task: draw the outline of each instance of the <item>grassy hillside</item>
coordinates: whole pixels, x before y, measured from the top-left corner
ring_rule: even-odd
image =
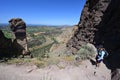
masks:
[[[28,58],[20,59],[22,58],[11,59],[11,60],[7,62],[10,63],[31,63],[37,65],[38,67],[45,66],[52,64],[57,64],[61,61],[73,62],[73,64],[76,57],[72,55],[70,55],[71,53],[67,50],[66,45],[67,41],[71,38],[74,33],[74,28],[77,28],[75,27],[65,27],[67,28],[63,27],[62,28],[58,27],[36,27],[32,26],[34,27],[27,27],[27,37],[29,50],[30,50],[34,57],[33,59]],[[94,55],[94,51],[93,51],[94,49],[90,46],[92,45],[84,45],[77,53],[80,58],[80,60],[83,59],[85,59],[89,57],[89,56],[93,56]],[[7,38],[14,38],[12,33],[11,30],[5,27],[6,28],[2,28],[2,29],[4,33]]]
[[[44,57],[45,54],[49,53],[50,49],[52,45],[57,43],[57,42],[55,38],[56,37],[62,33],[62,32],[61,28],[51,27],[28,27],[27,30],[28,42],[28,46],[30,49],[30,50],[35,57],[39,57],[37,56],[42,57]]]
[[[30,26],[32,27],[27,27],[26,32],[27,32],[28,46],[31,52],[34,56],[35,57],[43,57],[45,54],[49,52],[52,45],[54,44],[58,44],[58,42],[55,37],[59,36],[63,31],[61,28],[55,27],[38,27]],[[14,39],[14,36],[12,32],[8,26],[4,27],[1,27],[0,29],[2,29],[3,33],[4,33],[5,37]]]

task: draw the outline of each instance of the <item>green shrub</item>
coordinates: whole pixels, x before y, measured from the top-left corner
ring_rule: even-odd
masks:
[[[31,48],[35,46],[37,46],[41,45],[46,42],[46,40],[44,36],[37,36],[39,37],[34,37],[34,38],[28,41],[28,47]]]
[[[49,51],[51,47],[53,44],[52,42],[51,44],[49,44],[45,46],[41,47],[43,48],[34,49],[32,52],[34,57],[39,57],[40,59],[50,55],[46,54],[50,52]]]
[[[11,32],[7,30],[3,30],[3,32],[6,38],[13,38],[13,36]]]
[[[87,45],[83,45],[80,50],[78,50],[77,54],[80,58],[80,59],[84,60],[90,57],[93,57],[95,53],[94,49],[92,49],[94,48]]]

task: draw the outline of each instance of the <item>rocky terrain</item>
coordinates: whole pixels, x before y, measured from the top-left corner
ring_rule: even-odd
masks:
[[[70,50],[72,50],[73,53],[77,53],[75,51],[79,50],[82,44],[82,42],[91,43],[95,45],[96,47],[101,44],[103,45],[110,55],[107,61],[108,61],[107,66],[109,68],[113,71],[113,75],[115,73],[112,77],[114,77],[112,80],[116,80],[117,80],[118,74],[120,77],[119,73],[120,63],[120,34],[120,26],[119,28],[120,22],[120,4],[120,0],[87,0],[81,15],[80,22],[78,24],[78,29],[75,33],[74,35],[69,41],[67,45]],[[116,79],[115,79],[115,75],[117,75],[116,76]]]
[[[60,32],[60,30],[62,31],[60,34],[56,29],[52,29],[55,30],[51,33],[51,28],[44,28],[44,30],[48,29],[48,30],[43,32],[43,27],[41,33],[39,32],[41,29],[42,28],[33,28],[29,30],[29,27],[28,30],[28,39],[30,48],[33,54],[36,55],[35,58],[31,59],[27,58],[22,59],[20,58],[13,58],[7,62],[5,63],[0,63],[0,80],[40,80],[110,80],[110,70],[103,64],[100,65],[102,66],[98,68],[95,66],[95,62],[91,60],[80,61],[76,61],[74,56],[72,55],[73,56],[67,55],[69,56],[62,55],[67,52],[66,44],[70,38],[71,38],[78,27],[76,26],[72,27],[67,27],[58,29]],[[3,46],[4,49],[10,49],[14,47],[12,39],[9,39],[5,37],[5,33],[3,34],[2,30],[1,32],[1,36],[4,36],[0,38],[3,42],[1,43],[1,47]],[[40,54],[45,54],[44,50],[49,51],[50,58],[49,56],[49,58],[40,58],[40,56]],[[8,57],[8,56],[11,53],[6,51],[4,57]],[[54,42],[55,39],[58,42],[53,43],[50,48],[46,47],[50,44]],[[54,40],[52,36],[51,36],[53,33],[54,37]],[[37,52],[32,51],[33,48]],[[38,58],[39,58],[41,59],[39,60],[35,59]],[[9,47],[8,44],[11,44]],[[14,56],[9,56],[9,57],[13,57]],[[31,30],[33,30],[32,32],[31,34]],[[58,35],[54,35],[54,33],[56,34]],[[12,53],[14,50],[10,52]],[[7,45],[3,44],[6,43]],[[0,52],[1,54],[3,53],[1,52]],[[34,30],[34,35],[33,33]],[[38,31],[36,31],[37,29]],[[55,32],[57,31],[57,33]],[[51,34],[49,34],[50,32]],[[42,39],[41,37],[42,35]],[[47,51],[46,53],[48,53]],[[47,32],[49,33],[46,33]],[[14,74],[11,74],[12,73]]]
[[[76,61],[74,56],[68,57],[70,56],[69,54],[67,58],[65,55],[62,55],[67,52],[66,44],[71,37],[72,37],[74,33],[78,28],[77,26],[73,26],[75,27],[70,27],[60,28],[59,31],[61,30],[62,32],[58,34],[56,32],[55,34],[57,34],[56,37],[54,34],[55,30],[57,29],[52,29],[54,30],[51,34],[41,31],[41,33],[38,31],[42,30],[39,28],[38,27],[36,32],[36,28],[32,28],[33,29],[28,30],[28,38],[31,51],[33,47],[36,52],[33,51],[32,53],[36,55],[35,58],[31,59],[27,58],[23,59],[16,58],[8,61],[6,65],[6,63],[0,63],[0,80],[39,80],[110,80],[111,76],[110,73],[112,72],[103,64],[100,65],[102,66],[98,68],[95,66],[95,62],[91,60],[80,61]],[[3,46],[5,50],[5,48],[10,49],[11,46],[12,49],[13,45],[14,47],[12,39],[7,39],[1,30],[1,36],[4,36],[1,38],[2,44],[1,42],[1,47]],[[42,60],[39,61],[35,59],[40,57],[40,54],[44,53],[44,54],[46,53],[41,51],[43,50],[44,52],[44,49],[48,51],[49,51],[50,58],[40,58],[44,60],[40,61]],[[43,46],[47,46],[50,44],[54,42],[55,39],[57,42],[58,43],[54,43],[49,49]],[[50,29],[47,28],[44,30],[48,29],[48,31],[47,32],[51,32]],[[31,34],[31,31],[31,30],[35,29],[34,35],[33,32],[33,30]],[[52,34],[54,35],[54,40],[52,40],[53,37],[51,36]],[[6,55],[8,55],[10,53],[6,51]],[[10,46],[9,48],[8,44],[12,44]],[[42,36],[43,39],[42,40],[40,36]],[[10,52],[13,53],[14,50]],[[6,56],[2,55],[5,57],[8,57]],[[3,44],[6,43],[7,45]],[[45,66],[42,68],[40,67]],[[47,66],[44,65],[48,64],[47,65]],[[37,44],[40,43],[42,44]],[[14,56],[9,56],[12,57]],[[43,28],[41,29],[43,30]],[[38,52],[37,50],[38,48]],[[40,51],[42,52],[39,52]],[[11,74],[12,73],[14,74]]]
[[[106,68],[107,67],[103,64],[101,64],[101,67],[97,68],[96,68],[94,64],[93,66],[89,60],[88,60],[81,62],[81,65],[75,66],[76,65],[71,65],[67,63],[61,61],[58,65],[53,65],[43,68],[38,69],[40,68],[38,68],[34,65],[6,65],[4,64],[0,65],[0,80],[110,80],[111,76],[110,75],[110,70]]]
[[[6,37],[2,31],[1,29],[0,32],[0,59],[4,58],[5,57],[13,57],[14,56],[14,52],[16,52],[16,51],[13,41],[12,43],[12,39],[8,38],[6,38]]]
[[[26,72],[26,69],[16,68],[18,67],[11,65],[13,66],[0,65],[1,76],[0,77],[1,80],[8,80],[6,76],[7,73],[10,78],[9,77],[10,80],[14,80],[16,77],[14,77],[9,73],[15,73],[17,77],[19,79],[16,80],[24,80],[23,78],[27,79],[30,78],[31,80],[33,76],[35,79],[33,80],[37,80],[37,78],[40,78],[39,74],[43,74],[47,71],[53,69],[53,71],[50,71],[50,75],[54,75],[57,74],[56,78],[58,79],[56,80],[63,80],[64,76],[66,78],[64,80],[110,80],[110,69],[112,74],[111,76],[111,80],[119,80],[120,78],[120,27],[119,29],[120,21],[120,0],[87,0],[81,15],[80,20],[77,26],[72,29],[65,30],[67,29],[63,28],[59,28],[50,30],[43,29],[41,29],[46,31],[40,31],[40,29],[29,29],[35,34],[31,33],[28,33],[29,43],[30,41],[31,50],[37,57],[41,57],[41,53],[47,53],[58,54],[57,56],[62,53],[64,53],[68,48],[68,51],[73,52],[71,53],[76,54],[83,44],[91,43],[95,45],[96,47],[101,44],[102,44],[109,54],[109,57],[105,60],[100,69],[96,72],[95,71],[94,66],[88,61],[83,62],[83,64],[78,67],[73,67],[71,68],[69,64],[67,67],[65,65],[65,69],[57,69],[54,65],[54,68],[47,69],[43,70],[45,69],[39,70],[44,73],[34,73],[34,69],[30,74],[32,74],[33,75],[24,74],[24,77],[20,79],[23,69],[23,74],[25,69]],[[9,57],[14,57],[13,54],[14,50],[16,50],[14,44],[16,44],[12,42],[12,39],[8,38],[5,37],[1,30],[0,31],[0,58]],[[95,74],[100,75],[94,78]],[[16,73],[16,71],[21,71],[20,73]],[[63,33],[58,31],[66,31]],[[6,70],[7,72],[1,73],[5,71]],[[77,74],[73,74],[72,72],[76,73]],[[74,30],[73,31],[73,32],[70,31]],[[61,74],[64,73],[64,75]],[[62,76],[58,76],[58,75],[60,75]],[[67,74],[70,73],[69,75]],[[82,75],[81,77],[79,76]],[[66,48],[67,45],[67,49]]]

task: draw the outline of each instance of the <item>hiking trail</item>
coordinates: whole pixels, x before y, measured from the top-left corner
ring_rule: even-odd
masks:
[[[61,69],[56,65],[52,65],[44,68],[39,68],[41,69],[38,68],[34,65],[12,65],[0,64],[0,80],[110,80],[111,76],[111,72],[110,70],[106,68],[106,67],[102,62],[99,68],[94,65],[93,66],[89,60],[84,60],[86,61],[81,62],[81,65],[75,66],[67,64],[68,63],[60,62],[58,65],[63,67]]]

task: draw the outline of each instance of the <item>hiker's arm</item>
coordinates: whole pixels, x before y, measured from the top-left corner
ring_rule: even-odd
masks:
[[[109,55],[107,51],[105,49],[106,57]]]

